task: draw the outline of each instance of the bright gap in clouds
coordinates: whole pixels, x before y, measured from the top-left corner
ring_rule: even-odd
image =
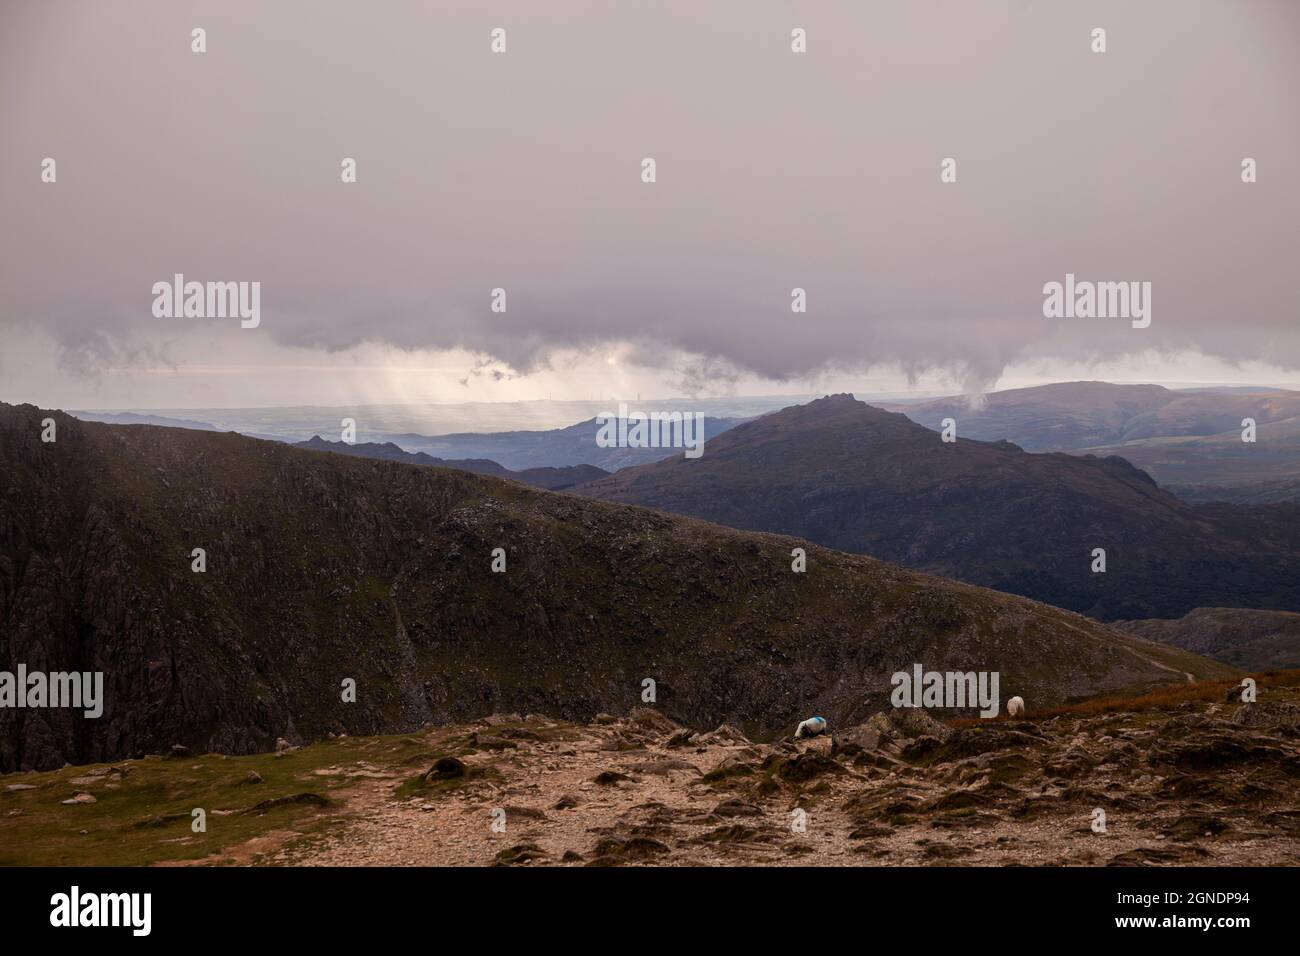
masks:
[[[403,350],[371,343],[335,352],[254,343],[237,335],[167,342],[153,355],[101,368],[88,375],[68,375],[49,339],[39,333],[17,336],[0,360],[0,400],[80,409],[219,408],[393,404],[450,404],[474,402],[560,402],[744,396],[805,396],[836,392],[903,397],[961,393],[957,375],[943,370],[917,370],[912,377],[896,365],[830,372],[814,378],[783,381],[730,372],[716,388],[694,389],[681,371],[639,367],[624,348],[558,352],[549,367],[523,374],[464,350]],[[1300,374],[1257,361],[1236,365],[1190,352],[1146,354],[1098,363],[1036,360],[1012,364],[1000,378],[995,388],[1015,388],[1072,380],[1155,383],[1173,387],[1216,384],[1300,387]],[[682,355],[682,369],[700,361],[696,356]]]

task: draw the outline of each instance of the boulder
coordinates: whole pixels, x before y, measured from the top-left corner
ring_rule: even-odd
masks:
[[[644,732],[658,734],[672,734],[679,729],[678,725],[659,711],[649,707],[637,707],[630,712],[627,719],[628,724]]]
[[[738,729],[726,723],[720,725],[714,730],[698,738],[698,742],[708,746],[717,745],[748,745],[751,741]]]
[[[1272,730],[1290,736],[1300,732],[1300,705],[1286,702],[1254,702],[1242,704],[1230,718],[1231,724],[1242,727]]]
[[[430,769],[421,778],[428,783],[464,777],[467,772],[467,767],[462,761],[455,757],[445,756],[436,761]]]

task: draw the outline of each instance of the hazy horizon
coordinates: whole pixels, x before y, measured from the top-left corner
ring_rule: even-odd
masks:
[[[987,390],[1063,379],[1300,383],[1300,294],[1290,280],[1289,253],[1300,245],[1300,183],[1289,168],[1300,147],[1293,92],[1300,87],[1300,5],[1275,1],[1052,4],[1028,1],[789,5],[776,2],[622,5],[566,0],[557,5],[393,2],[371,10],[343,3],[102,4],[56,0],[0,8],[0,178],[1,398],[87,408],[502,401],[618,394],[689,395]],[[1085,281],[1150,283],[1151,321],[1045,318],[1043,286],[1071,274]],[[156,316],[152,288],[180,273],[187,281],[260,283],[259,321]],[[805,290],[807,312],[792,313],[793,289]],[[509,37],[504,53],[489,47],[496,26]],[[642,182],[643,159],[656,160],[655,182]],[[792,50],[793,29],[806,30],[806,52]],[[1107,31],[1106,51],[1091,49],[1095,28]],[[191,50],[194,28],[206,31],[204,52]],[[1254,182],[1242,181],[1245,158],[1258,165]],[[945,160],[954,160],[955,182],[940,180]],[[492,309],[498,287],[509,308]]]
[[[128,405],[113,406],[67,405],[57,406],[69,410],[107,412],[141,412],[310,408],[419,407],[423,406],[450,407],[485,405],[526,405],[530,404],[591,405],[625,402],[659,404],[676,402],[685,405],[747,401],[777,400],[806,401],[828,394],[849,393],[862,400],[917,401],[957,396],[963,393],[950,389],[935,388],[878,391],[851,387],[795,392],[737,393],[701,397],[682,394],[648,395],[612,395],[589,399],[558,399],[546,397],[484,400],[384,402],[302,402],[278,404],[187,405],[183,404],[160,406]],[[1126,380],[1110,379],[1062,379],[1028,384],[1008,384],[989,389],[987,394],[1059,384],[1094,382],[1115,385],[1157,385],[1173,391],[1215,389],[1252,390],[1300,390],[1300,382],[1182,381],[1143,379]]]

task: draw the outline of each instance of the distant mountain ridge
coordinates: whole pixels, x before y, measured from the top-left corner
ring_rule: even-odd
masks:
[[[544,467],[512,471],[493,461],[482,459],[450,460],[437,458],[420,452],[408,452],[394,443],[353,443],[328,441],[317,435],[306,441],[294,443],[294,447],[360,457],[403,462],[419,465],[450,468],[515,480],[531,486],[552,490],[560,490],[606,476],[610,473],[592,465],[576,465],[561,467]]]
[[[1300,610],[1300,508],[1290,504],[1249,507],[1218,504],[1190,506],[1160,489],[1150,477],[1121,458],[1029,453],[1008,442],[942,441],[938,434],[904,417],[839,394],[761,417],[718,436],[699,460],[675,459],[626,470],[576,489],[595,498],[652,507],[746,529],[797,535],[824,545],[1027,596],[1104,619],[1174,616],[1206,603]],[[1092,573],[1092,550],[1106,550],[1107,572]]]
[[[533,430],[467,432],[431,435],[419,432],[395,431],[385,428],[385,417],[377,415],[366,423],[365,436],[381,439],[367,444],[376,446],[391,444],[404,452],[427,455],[440,462],[465,461],[491,462],[515,474],[533,469],[591,466],[608,473],[626,466],[656,461],[676,453],[672,447],[603,447],[596,442],[601,427],[594,418],[557,428]],[[228,426],[236,422],[240,427],[219,427],[210,423],[160,415],[129,412],[72,412],[80,420],[120,424],[142,424],[215,431],[233,431],[253,437],[301,445],[301,434],[312,434],[315,439],[330,431],[319,424],[326,410],[288,408],[284,409],[237,410],[237,415],[219,418]],[[706,440],[748,419],[704,416],[703,433]],[[728,404],[740,406],[773,402],[769,399],[737,399]],[[294,428],[296,422],[315,420],[312,430]],[[662,413],[663,401],[645,403],[647,408]],[[635,404],[627,406],[630,413],[639,410]],[[686,413],[686,402],[677,412]],[[219,416],[222,410],[207,410]],[[617,404],[610,411],[617,413]]]
[[[954,419],[959,436],[987,441],[1008,440],[1028,450],[1119,455],[1153,476],[1164,487],[1188,502],[1223,501],[1253,504],[1300,500],[1300,392],[1274,388],[1172,390],[1153,385],[1118,385],[1102,382],[1071,382],[989,393],[977,407],[958,396],[914,404],[884,406],[932,429],[940,430],[944,419]],[[1252,419],[1256,425],[1256,442],[1242,442],[1243,420]]]
[[[410,433],[390,436],[400,447],[440,457],[459,459],[489,459],[515,470],[540,467],[554,467],[579,464],[595,466],[610,472],[626,467],[658,461],[677,454],[678,450],[671,448],[602,447],[596,443],[601,427],[594,418],[564,428],[542,431],[521,431],[490,433],[465,433],[430,436]],[[747,420],[706,417],[704,421],[704,435],[706,442]]]
[[[1243,441],[1240,418],[1226,431],[1207,435],[1137,439],[1089,450],[1094,453],[1120,455],[1149,473],[1164,486],[1187,501],[1235,501],[1243,503],[1264,503],[1282,501],[1300,501],[1300,416],[1256,422],[1254,442]]]
[[[207,422],[130,412],[70,411],[67,413],[81,420],[99,422],[109,424],[144,424],[158,426],[213,431],[219,430]]]
[[[1251,417],[1261,424],[1300,416],[1300,392],[1280,389],[1239,390],[1203,389],[1173,390],[1157,385],[1123,385],[1095,382],[1068,382],[990,392],[976,406],[959,396],[912,404],[882,405],[934,430],[941,429],[943,418],[955,418],[959,436],[986,441],[1008,440],[1029,451],[1076,451],[1147,439],[1212,435],[1240,428],[1242,418]]]

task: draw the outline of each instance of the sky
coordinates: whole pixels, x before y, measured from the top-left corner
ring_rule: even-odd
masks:
[[[4,0],[0,23],[0,400],[69,408],[202,407],[864,392],[985,390],[1067,379],[1300,385],[1300,291],[1293,277],[1300,237],[1300,5],[1286,0],[1102,2],[763,2],[305,2]],[[1043,285],[1065,278],[1151,283],[1151,325],[1137,329],[1125,318],[1045,318]],[[155,316],[153,285],[179,273],[191,281],[260,282],[260,320]],[[791,312],[792,289],[805,289],[807,312]],[[806,53],[791,51],[793,29],[806,30]],[[956,159],[956,182],[940,181],[944,159]],[[206,30],[206,52],[192,52],[192,29]],[[1257,181],[1242,182],[1243,158],[1256,160]],[[343,159],[356,160],[356,182],[341,181]],[[1093,29],[1105,29],[1106,52],[1093,52]],[[505,29],[505,53],[491,50],[496,27]],[[643,159],[655,159],[655,182],[643,182]],[[55,159],[55,182],[42,181],[44,159]],[[492,311],[495,288],[505,289],[506,311]]]

